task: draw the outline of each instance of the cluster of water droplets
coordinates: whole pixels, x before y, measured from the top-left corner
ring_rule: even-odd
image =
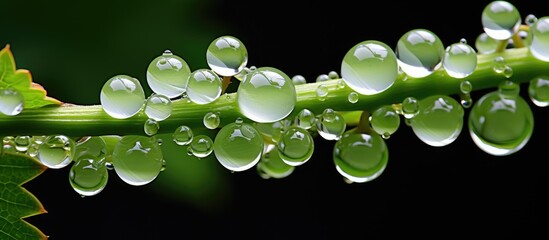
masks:
[[[513,69],[502,56],[496,56],[491,69],[505,79],[497,89],[474,101],[470,94],[475,86],[467,79],[476,71],[478,54],[495,54],[502,41],[507,41],[520,32],[521,16],[513,5],[504,1],[495,1],[486,6],[481,15],[484,32],[475,39],[475,49],[464,38],[445,47],[438,35],[426,29],[413,29],[402,35],[394,49],[381,41],[367,40],[355,44],[343,57],[340,74],[335,70],[317,76],[315,93],[318,101],[326,101],[333,90],[348,89],[347,102],[355,105],[362,97],[383,93],[401,81],[429,80],[429,76],[438,71],[459,88],[459,99],[441,94],[424,97],[409,96],[394,103],[376,107],[369,113],[364,113],[357,127],[351,129],[347,124],[343,113],[328,107],[316,113],[307,108],[296,110],[297,97],[296,88],[308,82],[302,75],[295,75],[291,78],[281,70],[270,66],[248,67],[248,54],[243,42],[232,36],[217,37],[208,47],[206,57],[209,68],[192,70],[183,58],[167,50],[152,60],[146,69],[146,81],[153,93],[147,97],[139,79],[123,74],[113,76],[105,82],[100,94],[100,101],[105,113],[114,119],[125,119],[137,116],[147,116],[143,126],[144,135],[112,136],[91,136],[75,139],[64,135],[3,137],[2,151],[21,152],[37,158],[47,167],[57,169],[71,165],[69,181],[76,192],[83,196],[92,196],[105,189],[110,169],[127,184],[138,186],[150,183],[167,167],[156,135],[160,129],[160,123],[171,116],[175,100],[189,104],[205,105],[213,103],[221,97],[227,80],[233,77],[240,80],[236,94],[237,108],[242,117],[222,125],[222,115],[214,108],[204,114],[202,121],[205,128],[217,132],[214,139],[206,134],[197,134],[184,122],[172,131],[172,140],[187,154],[202,160],[213,155],[222,166],[232,172],[241,172],[255,167],[261,178],[285,178],[312,159],[316,138],[334,142],[332,159],[336,170],[348,183],[372,181],[381,175],[387,166],[389,157],[386,142],[401,126],[402,120],[421,141],[436,148],[449,145],[459,137],[463,129],[465,109],[471,109],[466,125],[471,137],[478,147],[489,154],[501,156],[519,151],[528,141],[533,131],[533,115],[527,101],[520,96],[520,86],[510,80],[513,76]],[[526,36],[521,36],[532,55],[541,61],[549,61],[549,18],[529,15],[525,20],[530,29]],[[549,106],[549,76],[539,76],[529,81],[528,92],[531,102],[540,107]],[[23,96],[13,89],[0,89],[0,112],[6,115],[18,115],[23,109]],[[337,79],[337,84],[325,82]]]

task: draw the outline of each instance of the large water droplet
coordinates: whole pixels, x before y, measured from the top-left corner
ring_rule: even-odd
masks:
[[[546,62],[549,61],[549,16],[545,16],[537,20],[530,28],[530,33],[527,38],[528,46],[530,51],[532,55],[538,59]]]
[[[384,140],[379,135],[375,134],[358,133],[353,131],[348,131],[335,144],[333,152],[333,158],[337,171],[344,177],[353,182],[357,182],[359,183],[371,181],[380,176],[386,167],[388,160],[388,150]]]
[[[211,69],[218,74],[222,76],[233,76],[237,74],[246,66],[248,59],[248,54],[247,50],[245,46],[239,39],[232,36],[221,36],[212,41],[208,47],[206,55],[208,64]]]
[[[125,75],[118,75],[109,79],[104,85],[101,91],[100,96],[101,104],[105,112],[114,118],[123,119],[131,117],[138,113],[143,107],[145,100],[145,96],[144,91],[139,81],[135,78]]]
[[[441,65],[445,50],[443,44],[437,35],[430,31],[425,29],[414,29],[404,34],[398,41],[395,53],[398,60],[398,64],[401,68],[403,72],[412,77],[419,78],[427,76],[431,74],[441,66]]]
[[[453,142],[460,135],[463,125],[464,110],[460,103],[448,96],[440,95],[435,95],[423,99],[419,101],[419,112],[415,117],[411,119],[411,126],[416,136],[426,144],[437,147],[445,146]]]
[[[318,116],[317,125],[317,131],[324,139],[329,140],[338,140],[342,135],[345,131],[346,127],[346,122],[342,115],[338,113],[333,110],[328,108],[323,111],[323,113]]]
[[[169,98],[163,95],[153,93],[147,100],[145,104],[144,112],[148,117],[157,121],[163,121],[171,115],[173,107],[172,102]]]
[[[309,129],[315,125],[316,121],[316,117],[313,112],[308,109],[302,109],[295,118],[295,125],[304,129]]]
[[[40,145],[39,150],[37,157],[43,164],[49,168],[55,169],[59,169],[64,167],[70,164],[74,158],[75,152],[75,144],[73,140],[63,135],[50,135],[44,140],[43,144]]]
[[[237,91],[237,97],[238,105],[242,114],[253,121],[262,123],[273,122],[281,120],[288,116],[293,110],[297,100],[296,96],[295,87],[292,80],[286,74],[279,70],[271,67],[260,67],[251,73],[246,75],[244,79],[240,84]]]
[[[374,131],[379,134],[386,137],[391,135],[397,131],[400,125],[400,115],[394,110],[392,106],[382,106],[374,111],[371,116],[370,123],[371,126]]]
[[[79,141],[76,145],[75,162],[71,167],[69,174],[69,181],[73,189],[82,196],[92,196],[97,194],[104,189],[108,181],[108,171],[106,165],[106,146],[104,140],[100,137],[97,136],[93,137],[88,137],[83,141]]]
[[[313,138],[308,131],[302,128],[296,126],[292,126],[283,133],[279,141],[277,146],[280,157],[286,164],[293,166],[299,166],[303,164],[308,161],[311,157],[313,153],[314,149],[314,143]]]
[[[171,53],[169,50],[151,61],[147,69],[146,76],[148,84],[152,91],[165,96],[171,99],[178,97],[184,93],[191,70],[186,61],[180,57]]]
[[[481,54],[488,54],[493,53],[496,51],[498,44],[498,40],[492,38],[487,34],[484,32],[477,37],[475,43],[475,47],[478,53]]]
[[[366,40],[352,47],[346,54],[343,59],[341,67],[341,74],[344,81],[350,88],[359,93],[365,95],[370,95],[379,93],[389,88],[396,81],[398,74],[398,65],[396,56],[392,49],[384,43],[373,40]]]
[[[510,38],[514,34],[518,31],[521,23],[521,17],[519,12],[514,5],[506,1],[493,1],[486,6],[483,10],[482,15],[482,25],[486,33],[492,38],[499,40],[506,40]]]
[[[116,144],[112,154],[112,162],[116,173],[123,181],[131,185],[138,186],[147,184],[153,181],[159,174],[163,164],[163,154],[155,138],[136,135],[126,135],[121,138],[120,141]]]
[[[455,78],[464,78],[468,76],[473,73],[476,68],[477,64],[477,56],[475,50],[470,46],[466,43],[458,42],[460,43],[455,43],[446,48],[443,60],[443,66],[448,75]]]
[[[6,115],[11,116],[17,115],[23,111],[24,103],[24,99],[22,94],[18,91],[14,89],[10,88],[2,88],[4,89],[0,89],[0,112]]]
[[[226,169],[237,172],[246,170],[257,164],[261,157],[264,147],[264,143],[262,137],[256,128],[251,125],[252,124],[244,123],[238,124],[233,122],[223,127],[217,134],[214,141],[214,153],[217,159]]]
[[[549,106],[549,78],[545,77],[537,77],[533,79],[529,82],[528,93],[529,96],[531,100],[536,106],[543,107]]]
[[[469,132],[476,145],[482,150],[489,154],[499,156],[509,155],[518,151],[524,147],[530,138],[533,132],[534,122],[533,114],[527,102],[520,96],[510,96],[502,94],[498,91],[493,91],[482,96],[473,106],[470,112],[468,122]]]
[[[199,104],[207,104],[212,102],[216,100],[220,97],[222,90],[222,81],[220,77],[213,71],[208,69],[200,69],[191,73],[188,83],[186,92],[189,99],[193,102]]]

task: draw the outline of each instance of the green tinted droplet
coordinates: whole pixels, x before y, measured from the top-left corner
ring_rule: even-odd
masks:
[[[193,132],[191,128],[185,125],[182,125],[175,129],[175,130],[173,134],[172,133],[172,138],[173,140],[176,144],[181,146],[190,144],[193,139]]]
[[[211,69],[218,74],[222,76],[233,76],[240,72],[246,65],[248,60],[248,54],[247,50],[245,46],[239,39],[232,36],[221,36],[212,41],[208,47],[206,55],[208,64]]]
[[[324,101],[326,98],[329,92],[327,85],[321,84],[317,86],[316,93],[317,96],[320,101]]]
[[[460,101],[461,105],[465,108],[468,108],[472,106],[472,102],[473,102],[470,94],[473,89],[473,88],[472,84],[468,81],[467,80],[460,82]]]
[[[216,129],[220,124],[220,118],[218,114],[211,112],[208,113],[204,115],[203,122],[204,126],[209,129]]]
[[[535,15],[531,14],[529,14],[525,17],[524,21],[528,26],[532,26],[534,23],[538,21],[538,19]]]
[[[540,60],[545,62],[549,61],[549,16],[545,16],[537,20],[530,28],[530,33],[527,38],[528,46],[530,51],[533,56]]]
[[[151,61],[147,69],[146,76],[148,84],[152,91],[165,96],[171,99],[178,97],[184,93],[191,70],[186,61],[182,58],[171,53],[171,51],[167,50],[162,54]]]
[[[419,101],[419,112],[415,117],[411,119],[411,126],[416,136],[426,144],[437,147],[445,146],[455,141],[461,132],[463,125],[463,121],[464,111],[462,106],[454,99],[448,96],[440,95],[433,95],[435,96],[426,97]]]
[[[504,81],[498,85],[497,90],[502,96],[510,98],[513,98],[519,95],[520,91],[520,87],[517,83],[507,80],[505,81]]]
[[[158,122],[155,120],[151,118],[150,118],[146,120],[144,124],[144,131],[146,135],[150,136],[155,135],[158,131],[160,127]]]
[[[98,136],[89,136],[81,139],[75,143],[75,150],[74,159],[75,161],[84,156],[88,156],[86,157],[91,158],[102,160],[100,159],[106,158],[107,153],[106,144],[103,138]]]
[[[321,82],[330,80],[330,77],[326,74],[321,74],[317,76],[316,81],[317,82]]]
[[[0,112],[5,115],[12,116],[17,115],[23,111],[24,103],[24,99],[22,94],[18,91],[14,89],[10,88],[2,88],[4,89],[0,89]]]
[[[214,141],[214,153],[219,163],[227,169],[236,172],[246,170],[256,165],[260,159],[264,148],[264,142],[262,137],[256,128],[251,125],[252,124],[244,123],[238,124],[233,122],[223,127],[217,134]]]
[[[331,79],[338,79],[340,77],[338,73],[335,71],[331,71],[328,73],[328,77]]]
[[[396,132],[400,125],[400,115],[390,106],[382,106],[374,111],[371,116],[370,123],[373,130],[377,133],[385,137],[389,136]]]
[[[14,139],[15,147],[18,152],[26,152],[31,144],[31,137],[29,136],[16,136]]]
[[[338,113],[333,110],[328,108],[323,111],[323,113],[318,116],[317,125],[317,131],[321,137],[327,140],[337,140],[341,137],[344,132],[346,128],[346,123],[343,117]]]
[[[188,83],[186,92],[189,99],[193,102],[199,104],[207,104],[212,102],[216,100],[220,97],[222,90],[222,81],[220,77],[213,71],[208,69],[200,69],[191,73]]]
[[[287,164],[293,166],[299,166],[303,164],[308,161],[311,157],[313,153],[314,149],[314,142],[312,137],[308,131],[302,128],[296,126],[292,126],[287,130],[283,133],[277,145],[278,151],[282,160]]]
[[[528,90],[528,94],[531,100],[536,106],[543,107],[549,106],[549,78],[545,77],[536,77],[529,82]]]
[[[147,100],[145,104],[144,112],[148,117],[157,121],[162,121],[166,119],[171,115],[173,107],[172,102],[169,98],[163,95],[153,93]]]
[[[100,96],[101,104],[105,112],[114,118],[121,119],[125,119],[133,116],[141,110],[145,101],[145,96],[144,91],[139,81],[135,78],[125,75],[118,75],[109,79],[104,85],[101,91]]]
[[[521,17],[519,12],[514,5],[506,1],[493,1],[484,8],[482,12],[482,25],[485,32],[492,38],[499,40],[506,40],[510,38],[514,34],[518,31],[521,23]]]
[[[493,53],[496,51],[498,44],[498,40],[492,38],[487,34],[484,32],[477,37],[475,43],[475,47],[478,53],[481,54],[488,54]]]
[[[398,75],[398,65],[396,56],[392,49],[384,43],[373,40],[368,40],[357,44],[348,51],[344,57],[341,66],[341,77],[350,88],[359,93],[365,95],[370,95],[379,93],[389,88],[395,82]]]
[[[477,65],[477,56],[475,50],[470,46],[466,43],[459,42],[461,43],[455,43],[446,48],[444,56],[442,63],[445,70],[449,76],[456,78],[464,78],[468,76],[473,73]]]
[[[354,92],[352,92],[348,94],[348,98],[347,98],[350,103],[354,103],[358,102],[359,98],[359,97],[358,93]]]
[[[335,144],[333,152],[333,158],[337,171],[344,177],[353,182],[361,183],[371,181],[379,177],[387,166],[388,158],[388,150],[384,140],[378,134],[370,134],[351,132],[346,132]]]
[[[482,96],[473,106],[470,112],[468,122],[469,132],[476,145],[482,150],[491,155],[500,156],[508,155],[516,152],[523,148],[530,138],[533,132],[534,124],[533,114],[527,102],[520,96],[507,96],[497,91],[493,91]]]
[[[92,196],[97,194],[103,190],[106,186],[108,181],[108,171],[105,165],[105,160],[100,160],[89,158],[79,158],[71,167],[69,174],[69,182],[71,186],[76,192],[82,196]]]
[[[460,82],[460,92],[464,94],[470,94],[473,89],[472,83],[469,81],[465,80],[465,81]]]
[[[257,163],[257,168],[259,172],[268,175],[265,177],[270,178],[278,178],[276,179],[284,178],[288,176],[295,171],[295,167],[287,164],[280,158],[278,150],[276,147],[272,147],[269,151],[263,154],[261,160]]]
[[[305,78],[301,75],[296,75],[292,77],[292,82],[293,80],[294,85],[298,85],[305,84],[307,83]]]
[[[197,135],[199,136],[194,136],[188,148],[188,152],[189,154],[198,158],[203,158],[207,157],[213,152],[214,148],[214,143],[210,137],[206,135]]]
[[[163,154],[155,138],[137,135],[126,135],[121,138],[119,142],[115,146],[112,155],[112,163],[115,171],[120,178],[129,185],[139,186],[147,184],[153,181],[159,174],[162,167]]]
[[[64,167],[70,164],[74,158],[75,152],[75,144],[73,140],[63,135],[50,135],[45,139],[43,144],[41,144],[39,148],[39,152],[37,156],[42,163],[49,168],[55,169],[59,169]]]
[[[247,75],[239,85],[237,92],[237,100],[240,111],[243,115],[253,121],[262,123],[273,122],[281,120],[288,116],[293,110],[297,100],[295,88],[293,82],[286,74],[279,70],[271,67],[261,67]]]
[[[316,117],[313,112],[308,109],[302,109],[295,118],[295,125],[304,129],[309,129],[315,125],[316,121]]]
[[[399,65],[404,73],[411,77],[418,78],[425,77],[431,74],[441,66],[441,65],[445,50],[443,44],[437,35],[430,31],[425,29],[415,29],[407,32],[398,40],[395,52]]]
[[[402,102],[402,112],[403,116],[407,119],[411,119],[412,118],[418,114],[420,110],[419,111],[419,106],[418,101],[416,98],[412,97],[406,97]]]

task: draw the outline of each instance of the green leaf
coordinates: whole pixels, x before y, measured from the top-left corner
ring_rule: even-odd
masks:
[[[24,218],[40,214],[47,212],[37,198],[20,185],[32,180],[46,170],[46,167],[37,160],[26,155],[17,153],[2,153],[0,156],[0,239],[14,239],[18,240],[27,239],[48,239],[38,228],[22,219]]]
[[[16,69],[16,67],[13,55],[8,44],[4,49],[0,50],[0,88],[11,88],[16,90],[23,95],[24,101],[24,109],[37,108],[50,105],[60,105],[63,103],[56,99],[47,96],[47,92],[41,85],[32,82],[32,77],[29,71],[24,69]]]

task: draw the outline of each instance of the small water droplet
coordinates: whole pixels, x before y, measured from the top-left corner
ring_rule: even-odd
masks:
[[[321,74],[317,76],[316,81],[317,82],[321,82],[330,80],[330,77],[326,74]]]
[[[144,132],[149,136],[155,135],[158,131],[160,126],[159,127],[159,123],[154,119],[150,118],[146,120],[144,124]]]
[[[333,110],[328,108],[324,110],[322,114],[318,116],[317,125],[317,131],[324,139],[329,140],[337,140],[341,137],[344,132],[346,128],[346,123],[343,117],[338,113]]]
[[[22,94],[18,91],[14,89],[10,88],[4,88],[0,89],[0,112],[5,115],[12,116],[18,115],[19,114],[23,111],[24,105],[24,98]]]
[[[316,92],[317,96],[320,101],[324,101],[326,98],[329,92],[328,87],[323,84],[317,86]]]
[[[31,144],[31,137],[29,136],[18,136],[14,138],[15,147],[17,151],[22,152],[26,152]]]
[[[375,110],[370,117],[370,124],[372,128],[375,132],[384,136],[386,135],[389,136],[396,132],[400,125],[400,115],[394,110],[392,106],[382,106]]]
[[[237,38],[233,36],[222,36],[213,40],[208,47],[206,55],[208,65],[213,71],[222,76],[233,76],[237,74],[247,65],[248,59],[248,52],[244,44]]]
[[[460,43],[455,43],[446,48],[443,59],[442,63],[445,70],[449,76],[456,78],[464,78],[472,74],[476,68],[477,64],[477,56],[475,50],[470,46],[466,43],[458,42]]]
[[[442,58],[443,60],[445,50],[442,42],[437,35],[430,31],[425,29],[416,29],[406,32],[399,40],[395,52],[399,65],[406,74],[412,77],[419,78],[426,77],[442,66]]]
[[[153,59],[149,64],[147,68],[146,77],[148,85],[154,93],[160,94],[172,99],[179,97],[184,93],[191,70],[186,61],[182,58],[170,52],[169,54],[163,54]]]
[[[49,135],[44,141],[44,143],[39,146],[38,155],[38,159],[45,165],[49,168],[56,169],[62,168],[70,164],[74,158],[75,152],[75,144],[73,140],[63,135]]]
[[[191,128],[185,125],[182,125],[175,129],[175,130],[172,136],[173,141],[178,145],[182,146],[190,144],[193,139],[193,132]]]
[[[194,136],[193,139],[188,148],[188,150],[190,154],[198,158],[203,158],[207,157],[213,152],[214,148],[214,144],[212,140],[209,136],[205,135],[197,135],[199,136]]]
[[[125,75],[118,75],[111,78],[104,84],[100,94],[100,99],[103,110],[109,115],[114,118],[121,119],[125,119],[135,115],[141,110],[144,104],[145,100],[144,90],[143,89],[140,82],[135,78]]]
[[[220,124],[220,118],[218,114],[211,112],[208,113],[204,115],[203,122],[204,126],[209,129],[216,129]]]
[[[309,132],[305,129],[296,126],[292,126],[283,133],[277,145],[279,153],[279,157],[287,164],[293,166],[299,166],[303,164],[308,161],[311,157],[313,153],[314,149],[314,142],[312,137]]]
[[[222,90],[222,81],[220,77],[213,71],[208,69],[198,69],[191,73],[189,78],[186,92],[190,100],[195,103],[200,104],[207,104],[212,102],[216,100],[221,96]]]
[[[339,74],[335,71],[331,71],[328,73],[328,77],[331,79],[337,79],[339,78]]]
[[[352,93],[349,93],[348,97],[348,101],[351,103],[355,103],[358,102],[359,98],[359,97],[358,93],[354,92],[350,92]]]
[[[537,77],[533,79],[529,82],[528,90],[528,94],[531,100],[536,106],[540,107],[544,107],[549,106],[549,78],[548,78],[544,76],[542,77]]]
[[[144,111],[148,117],[157,121],[162,121],[166,119],[171,115],[173,107],[170,98],[160,94],[153,93],[147,100],[145,104]]]
[[[410,119],[417,115],[419,112],[419,106],[418,101],[416,98],[412,97],[408,97],[404,99],[402,103],[402,111],[403,115],[406,119]]]
[[[528,14],[525,18],[524,22],[529,26],[531,27],[536,21],[537,23],[538,18],[534,15],[532,14]]]
[[[301,75],[296,75],[292,77],[292,82],[293,80],[294,85],[298,85],[305,84],[307,83],[305,78]]]

